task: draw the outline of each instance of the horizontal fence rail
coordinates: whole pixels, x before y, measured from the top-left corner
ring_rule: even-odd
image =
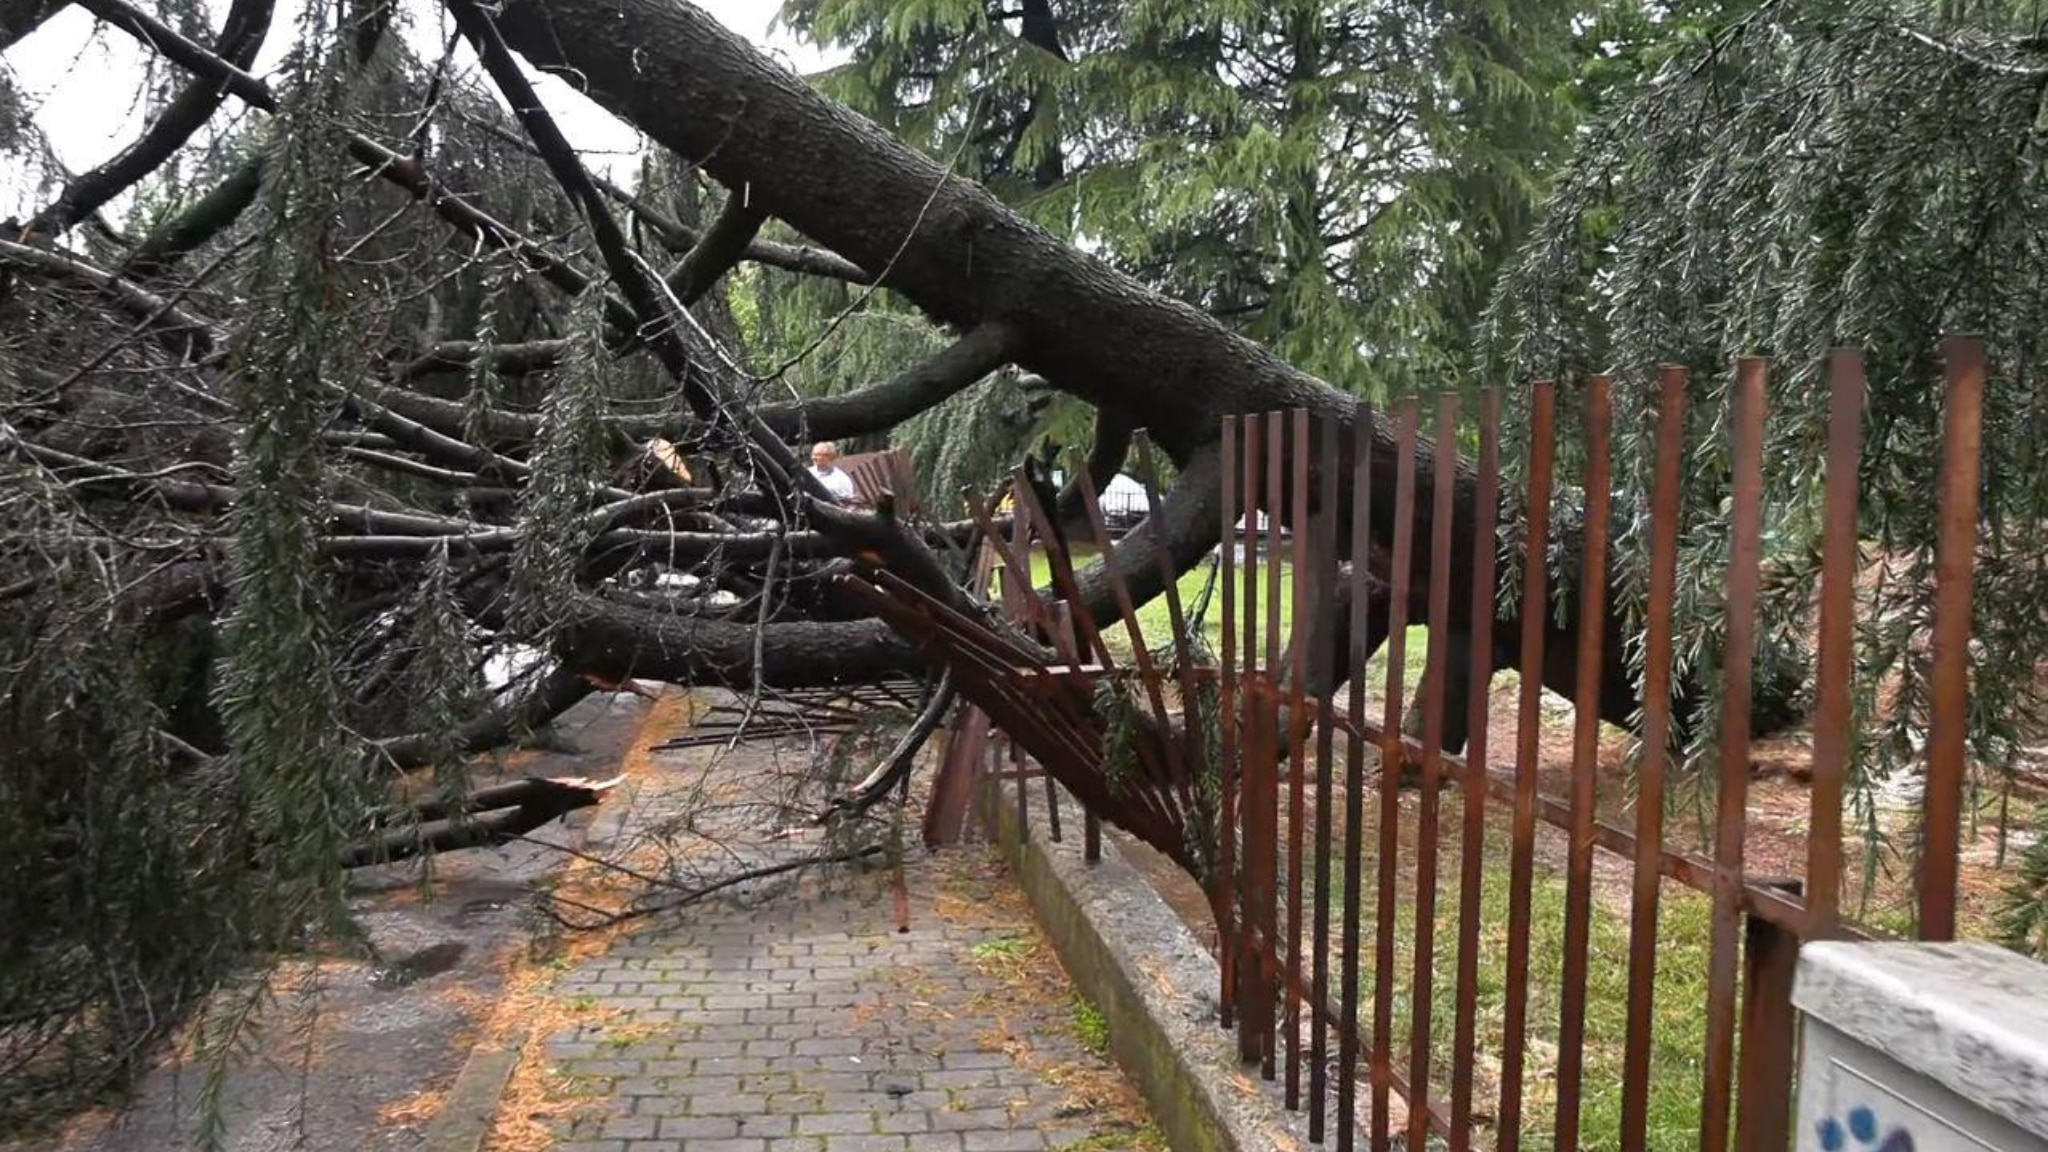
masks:
[[[1086,468],[1074,470],[1085,539],[1075,539],[1038,494],[1052,488],[1025,469],[974,514],[980,529],[971,582],[991,608],[872,569],[848,586],[951,676],[960,693],[926,823],[928,843],[958,838],[975,779],[1007,779],[1026,819],[1040,778],[1048,831],[1062,837],[1061,795],[1079,801],[1089,860],[1106,818],[1179,865],[1202,886],[1214,915],[1220,973],[1218,1024],[1234,1031],[1238,1055],[1306,1116],[1311,1140],[1339,1147],[1578,1148],[1786,1149],[1794,1076],[1791,978],[1802,941],[1870,935],[1843,914],[1843,801],[1855,733],[1852,682],[1858,568],[1857,487],[1865,382],[1858,353],[1830,356],[1809,809],[1803,875],[1760,873],[1745,856],[1750,805],[1750,728],[1766,484],[1762,461],[1771,365],[1750,357],[1736,363],[1724,435],[1730,467],[1726,524],[1685,522],[1689,378],[1673,367],[1653,380],[1638,613],[1611,620],[1614,380],[1596,375],[1575,386],[1576,419],[1560,420],[1560,389],[1545,381],[1526,389],[1514,475],[1503,470],[1503,393],[1483,390],[1467,422],[1460,402],[1236,414],[1222,420],[1218,544],[1209,594],[1187,603],[1164,549],[1150,549],[1156,573],[1125,572]],[[1944,341],[1945,411],[1916,927],[1923,939],[1955,932],[1984,354],[1977,339]],[[1723,636],[1704,843],[1692,849],[1666,823],[1675,789],[1674,652],[1681,536],[1705,528],[1728,535]],[[1639,649],[1631,802],[1617,818],[1600,812],[1602,701]],[[1103,558],[1099,626],[1074,573],[1077,545]],[[1584,504],[1576,525],[1551,522],[1564,460]],[[1131,586],[1142,575],[1164,586],[1149,638]],[[1135,440],[1149,508],[1163,507],[1142,432]],[[1562,547],[1576,559],[1561,605],[1550,560]],[[1500,669],[1520,679],[1497,719],[1491,684]],[[1546,686],[1572,704],[1568,723],[1546,709]]]

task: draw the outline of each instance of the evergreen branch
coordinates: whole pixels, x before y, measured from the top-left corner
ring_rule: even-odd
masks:
[[[148,331],[156,341],[180,361],[203,361],[212,355],[219,342],[212,325],[178,306],[175,299],[156,294],[119,274],[105,270],[71,253],[44,249],[0,239],[0,262],[48,278],[78,283],[91,287]]]
[[[886,382],[851,392],[764,407],[759,416],[772,429],[783,436],[819,440],[843,439],[891,428],[931,408],[1013,360],[1023,350],[1023,341],[1014,328],[999,321],[977,325],[937,356]]]
[[[791,272],[859,284],[873,283],[873,277],[858,266],[828,250],[806,245],[784,243],[755,236],[747,240],[740,259]],[[650,228],[663,246],[684,255],[701,243],[705,231],[686,224],[612,181],[591,172],[592,181],[604,195],[628,210]],[[465,117],[465,121],[486,135],[520,148],[538,159],[542,155],[530,141],[479,118]]]
[[[105,163],[69,181],[55,201],[37,213],[23,230],[23,235],[59,235],[81,220],[95,215],[101,207],[159,169],[210,120],[228,94],[217,79],[203,78],[190,83],[174,97],[161,116],[137,140]],[[274,0],[234,0],[224,23],[213,53],[236,67],[246,67],[253,59],[271,24]]]
[[[680,385],[685,401],[700,420],[714,427],[730,424],[743,436],[757,462],[769,473],[776,489],[828,502],[831,498],[818,479],[800,467],[787,446],[769,432],[752,412],[734,409],[712,387],[699,358],[684,346],[683,330],[645,268],[632,257],[622,233],[573,148],[540,101],[499,34],[496,23],[471,0],[449,0],[447,5],[561,186],[584,215],[606,267],[637,320],[636,334],[647,342],[672,378]]]

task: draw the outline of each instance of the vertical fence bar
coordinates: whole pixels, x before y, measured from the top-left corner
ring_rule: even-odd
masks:
[[[1745,916],[1743,997],[1739,1079],[1739,1107],[1736,1111],[1735,1141],[1738,1152],[1787,1152],[1791,1142],[1796,1049],[1792,998],[1800,941],[1796,933],[1757,916]],[[1801,887],[1795,880],[1771,885],[1796,895]]]
[[[1210,896],[1219,931],[1220,1006],[1219,1022],[1225,1030],[1232,1026],[1235,1012],[1238,941],[1235,925],[1240,890],[1236,873],[1238,748],[1238,676],[1235,643],[1235,602],[1238,498],[1237,469],[1240,449],[1237,417],[1227,416],[1222,419],[1221,450],[1221,539],[1218,560],[1221,589],[1220,616],[1219,748],[1220,811],[1216,869]]]
[[[1738,361],[1733,432],[1733,524],[1727,590],[1716,836],[1714,907],[1708,993],[1707,1040],[1701,1126],[1701,1152],[1721,1152],[1728,1147],[1730,1095],[1732,1090],[1738,971],[1737,934],[1740,927],[1749,758],[1748,753],[1762,507],[1761,449],[1767,364],[1762,358],[1746,357]]]
[[[1644,659],[1643,722],[1637,778],[1636,845],[1633,882],[1627,1016],[1622,1087],[1621,1144],[1623,1152],[1645,1152],[1647,1136],[1648,1098],[1660,897],[1665,778],[1669,759],[1671,678],[1677,547],[1680,516],[1687,373],[1682,367],[1665,367],[1659,375],[1659,418],[1657,431]]]
[[[1281,645],[1282,637],[1281,611],[1282,567],[1284,558],[1282,513],[1285,508],[1285,412],[1266,413],[1265,425],[1266,443],[1264,510],[1266,530],[1266,600],[1264,669],[1269,683],[1276,683],[1281,671]]]
[[[1332,809],[1333,697],[1340,677],[1332,670],[1339,650],[1334,615],[1337,573],[1335,544],[1338,510],[1338,439],[1343,427],[1335,417],[1325,413],[1319,421],[1317,475],[1319,481],[1312,560],[1316,608],[1311,618],[1312,660],[1318,680],[1315,793],[1314,899],[1311,932],[1313,947],[1309,1097],[1311,1142],[1322,1143],[1325,1137],[1328,1047],[1330,857],[1332,846]]]
[[[1966,780],[1965,746],[1968,722],[1968,649],[1971,627],[1974,549],[1976,540],[1982,396],[1986,374],[1983,344],[1979,338],[1959,335],[1946,338],[1941,345],[1947,389],[1944,419],[1932,650],[1931,710],[1919,880],[1919,937],[1928,940],[1951,940],[1955,931],[1962,798]]]
[[[1473,522],[1469,646],[1469,702],[1465,778],[1461,821],[1460,893],[1449,1140],[1450,1152],[1467,1152],[1471,1146],[1473,1071],[1476,1044],[1479,940],[1487,792],[1487,753],[1496,579],[1499,466],[1498,437],[1500,414],[1498,390],[1488,387],[1481,392],[1479,414],[1480,452]]]
[[[1260,517],[1263,513],[1259,493],[1263,425],[1260,413],[1251,413],[1244,416],[1242,428],[1245,448],[1243,476],[1244,553],[1240,586],[1243,613],[1241,676],[1245,688],[1258,677],[1260,667],[1258,642],[1259,596]]]
[[[1339,1152],[1354,1152],[1358,1049],[1358,1014],[1362,864],[1363,846],[1364,744],[1358,724],[1365,715],[1365,666],[1368,658],[1370,598],[1368,594],[1371,506],[1371,454],[1375,416],[1367,404],[1361,403],[1354,409],[1349,546],[1351,555],[1349,641],[1346,647],[1345,666],[1350,687],[1348,710],[1354,723],[1346,735],[1345,831],[1340,996],[1339,1070],[1337,1119]]]
[[[1839,921],[1842,840],[1842,800],[1851,744],[1855,584],[1858,566],[1858,479],[1865,379],[1862,355],[1855,350],[1837,349],[1829,360],[1830,404],[1817,662],[1817,701],[1814,728],[1805,898],[1809,938],[1824,938],[1834,933]]]
[[[1246,872],[1244,918],[1241,929],[1248,948],[1240,968],[1241,1057],[1262,1066],[1271,1028],[1272,1007],[1268,963],[1272,941],[1265,923],[1263,907],[1275,844],[1267,822],[1275,799],[1265,750],[1266,673],[1260,659],[1261,556],[1264,552],[1261,525],[1268,512],[1263,494],[1266,415],[1253,413],[1245,420],[1246,456],[1243,476],[1247,525],[1242,585],[1244,617],[1242,670],[1244,675],[1242,706],[1245,710],[1244,781]]]
[[[1052,600],[1048,606],[1048,625],[1053,631],[1054,648],[1070,667],[1077,666],[1086,660],[1077,638],[1072,604],[1065,600]],[[1050,772],[1041,765],[1040,774],[1044,780],[1047,806],[1047,827],[1054,843],[1063,843],[1061,815],[1058,784]],[[1058,545],[1048,538],[1045,543],[1049,549]],[[1088,812],[1084,805],[1084,822]]]
[[[1299,407],[1291,413],[1292,464],[1290,489],[1292,546],[1290,652],[1287,740],[1289,771],[1287,958],[1285,1037],[1285,1097],[1288,1108],[1300,1108],[1302,1051],[1301,1044],[1304,845],[1306,830],[1306,702],[1304,690],[1309,636],[1303,626],[1314,627],[1314,614],[1308,610],[1305,582],[1309,574],[1308,550],[1309,422],[1309,411]]]
[[[1506,962],[1498,1146],[1501,1152],[1516,1152],[1520,1148],[1528,996],[1529,946],[1545,630],[1548,607],[1547,552],[1555,452],[1555,383],[1536,382],[1531,393],[1527,503],[1529,521],[1524,548],[1516,763],[1512,814],[1508,946]]]
[[[1424,729],[1416,856],[1415,932],[1412,987],[1408,1101],[1409,1148],[1425,1148],[1428,1141],[1435,953],[1435,915],[1438,879],[1439,793],[1441,779],[1446,686],[1450,657],[1449,617],[1450,601],[1449,575],[1457,458],[1456,441],[1458,398],[1453,392],[1439,397],[1435,434],[1427,620],[1429,641],[1422,705]]]
[[[1276,698],[1265,676],[1255,676],[1245,688],[1245,907],[1245,937],[1253,942],[1253,955],[1245,956],[1245,989],[1237,1007],[1240,1022],[1239,1049],[1247,1062],[1258,1062],[1263,1078],[1274,1079],[1274,929],[1280,843],[1280,786]]]
[[[1403,400],[1398,407],[1392,579],[1388,626],[1383,729],[1380,745],[1378,880],[1375,925],[1376,941],[1371,1065],[1373,1100],[1371,1132],[1372,1152],[1388,1152],[1390,1145],[1390,1110],[1393,1062],[1392,1041],[1397,926],[1396,889],[1399,849],[1400,786],[1403,764],[1401,732],[1407,601],[1411,582],[1417,404],[1413,397]]]
[[[1585,415],[1587,468],[1584,487],[1583,554],[1580,576],[1571,796],[1557,1081],[1556,1148],[1578,1148],[1583,1067],[1597,774],[1610,494],[1611,381],[1603,374],[1588,378]]]
[[[1273,771],[1268,784],[1274,791],[1274,812],[1278,813],[1279,763],[1288,732],[1279,728],[1277,711],[1282,705],[1278,682],[1282,672],[1282,643],[1281,598],[1283,586],[1283,511],[1287,508],[1285,495],[1287,414],[1279,410],[1265,414],[1266,456],[1264,507],[1266,515],[1265,676],[1269,706],[1275,709],[1275,725],[1270,734]],[[1276,900],[1265,906],[1267,919],[1261,924],[1268,962],[1269,992],[1282,977],[1279,967],[1280,925],[1278,904]],[[1265,1054],[1260,1071],[1270,1081],[1280,1076],[1277,1025],[1269,1012]],[[1295,989],[1290,982],[1279,992],[1289,1000],[1288,1017],[1292,1019]],[[1279,852],[1277,821],[1272,828],[1272,851]],[[1275,871],[1272,882],[1277,886],[1278,876]]]
[[[1262,1052],[1258,1021],[1250,999],[1260,984],[1262,950],[1268,943],[1260,938],[1253,891],[1253,842],[1261,826],[1252,820],[1255,754],[1249,729],[1249,715],[1257,703],[1256,688],[1261,682],[1258,635],[1262,505],[1260,491],[1264,421],[1258,412],[1243,416],[1244,459],[1242,472],[1244,547],[1239,585],[1242,613],[1239,707],[1246,726],[1241,733],[1243,829],[1245,840],[1245,870],[1239,935],[1243,948],[1239,963],[1240,1054],[1246,1061],[1258,1061]]]
[[[1018,601],[1020,608],[1027,608],[1036,597],[1030,577],[1029,563],[1032,528],[1028,507],[1012,487],[1012,556],[1025,568],[1014,574]],[[1027,831],[1031,827],[1029,817],[1029,782],[1026,776],[1026,761],[1021,749],[1012,738],[1009,742],[1011,760],[1016,782],[1019,829]],[[1018,625],[1029,628],[1029,617],[1020,614]],[[1056,641],[1048,619],[1048,642]],[[1057,812],[1052,814],[1052,824],[1057,825]]]

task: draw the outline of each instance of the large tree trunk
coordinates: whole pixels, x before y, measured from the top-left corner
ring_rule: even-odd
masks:
[[[805,233],[860,265],[939,321],[965,330],[998,321],[1016,333],[1016,361],[1062,389],[1149,433],[1185,468],[1205,449],[1212,459],[1222,416],[1301,407],[1338,418],[1348,448],[1355,401],[1189,306],[1158,295],[1027,222],[979,186],[957,178],[772,62],[701,10],[672,0],[512,0],[499,20],[508,43],[535,64],[579,87],[601,104]],[[1575,688],[1574,611],[1547,623],[1545,683],[1568,694]],[[1454,588],[1470,588],[1475,482],[1461,463],[1451,565]],[[1417,484],[1410,620],[1424,620],[1432,518],[1426,481]],[[1215,501],[1182,512],[1171,534],[1176,560],[1191,564],[1218,537]],[[1614,660],[1604,669],[1601,713],[1612,722],[1629,722],[1636,695],[1624,668]],[[1382,418],[1375,429],[1374,482],[1381,492],[1392,492],[1396,453],[1392,427]],[[1508,667],[1519,657],[1519,626],[1511,617],[1496,625],[1491,664]],[[1120,566],[1149,592],[1151,532],[1139,532],[1127,545],[1141,552]],[[1393,535],[1393,500],[1374,500],[1373,533],[1383,543]],[[1462,637],[1469,627],[1470,596],[1453,594],[1451,632]],[[1419,479],[1430,475],[1435,447],[1419,438],[1414,463]],[[1622,652],[1616,614],[1609,612],[1605,651]],[[1452,707],[1451,737],[1462,743],[1463,708]]]

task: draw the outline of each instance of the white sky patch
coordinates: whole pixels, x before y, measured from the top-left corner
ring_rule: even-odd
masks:
[[[87,11],[72,6],[9,50],[3,62],[58,162],[71,173],[86,171],[116,154],[146,128],[140,92],[150,61],[147,51],[127,34],[99,26]],[[639,134],[558,80],[529,71],[544,102],[592,169],[630,184],[645,143]],[[826,54],[773,26],[781,0],[701,0],[698,6],[793,70],[809,74],[839,61],[844,54]],[[420,59],[437,60],[451,27],[445,11],[429,0],[404,0],[397,29]],[[27,218],[51,196],[35,166],[11,161],[0,166],[0,215]],[[302,4],[287,0],[280,4],[251,72],[269,78],[291,46]],[[457,71],[482,81],[474,53],[461,44],[454,57]],[[212,125],[224,125],[243,112],[231,96]],[[130,201],[126,196],[107,206],[107,217],[118,224]],[[175,86],[187,78],[171,64],[158,62]],[[207,0],[217,28],[227,0]]]

